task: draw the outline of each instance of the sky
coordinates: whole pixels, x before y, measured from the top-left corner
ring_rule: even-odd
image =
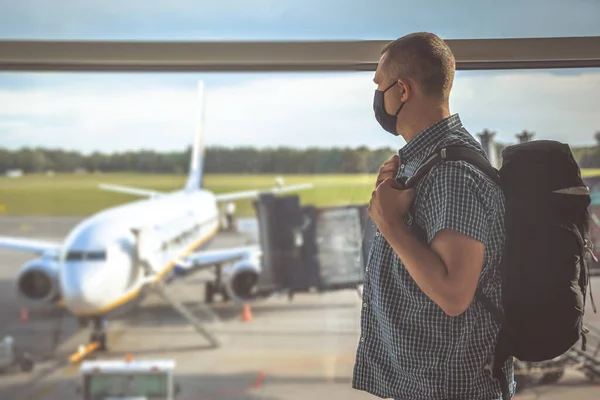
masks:
[[[86,152],[149,149],[162,151],[181,150],[189,145],[197,125],[199,105],[197,89],[199,79],[205,84],[205,140],[208,145],[321,147],[336,146],[402,147],[403,141],[382,130],[374,119],[372,108],[374,86],[371,72],[350,73],[226,73],[214,74],[48,73],[0,73],[0,147],[17,148],[24,146],[58,147]],[[446,39],[570,36],[600,35],[600,2],[593,0],[466,1],[342,0],[222,0],[218,2],[193,0],[141,1],[20,0],[0,2],[0,39],[181,40],[393,39],[413,31],[431,31]],[[451,112],[457,112],[473,136],[485,129],[497,131],[496,140],[514,143],[516,134],[525,129],[536,132],[535,138],[561,140],[573,145],[594,144],[594,133],[600,130],[600,69],[575,70],[493,71],[459,71],[456,76],[451,101]]]

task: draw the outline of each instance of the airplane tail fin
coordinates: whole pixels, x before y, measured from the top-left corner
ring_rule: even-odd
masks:
[[[203,130],[204,126],[204,115],[205,105],[204,84],[201,80],[198,85],[198,94],[199,104],[197,116],[198,125],[192,148],[188,177],[185,186],[185,190],[196,190],[203,187],[204,170],[204,134]]]

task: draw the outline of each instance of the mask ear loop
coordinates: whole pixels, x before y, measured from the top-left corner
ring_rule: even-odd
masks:
[[[383,89],[383,93],[387,92],[389,90],[398,83],[396,82],[393,83],[384,90]]]
[[[402,102],[398,109],[394,115],[397,116],[405,104],[407,102]]]
[[[404,103],[403,101],[394,115],[397,116],[403,107],[406,103],[406,100]],[[403,91],[402,96],[404,93]]]

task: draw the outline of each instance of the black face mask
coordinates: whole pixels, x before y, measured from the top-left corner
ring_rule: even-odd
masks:
[[[403,102],[393,116],[385,111],[384,94],[395,85],[398,83],[396,82],[391,85],[386,89],[382,91],[378,90],[375,91],[373,107],[374,109],[375,116],[377,120],[383,129],[392,134],[398,137],[398,132],[396,131],[397,121],[397,116],[400,111],[406,102]]]

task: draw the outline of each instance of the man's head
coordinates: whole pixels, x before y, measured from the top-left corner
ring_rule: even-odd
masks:
[[[420,32],[404,36],[388,44],[382,51],[382,55],[374,79],[378,89],[375,94],[374,109],[376,117],[384,129],[394,134],[403,134],[406,129],[410,130],[411,118],[418,115],[421,119],[425,116],[448,110],[449,98],[455,72],[455,59],[448,45],[439,37],[431,33]],[[403,110],[403,118],[396,118],[401,110]]]

